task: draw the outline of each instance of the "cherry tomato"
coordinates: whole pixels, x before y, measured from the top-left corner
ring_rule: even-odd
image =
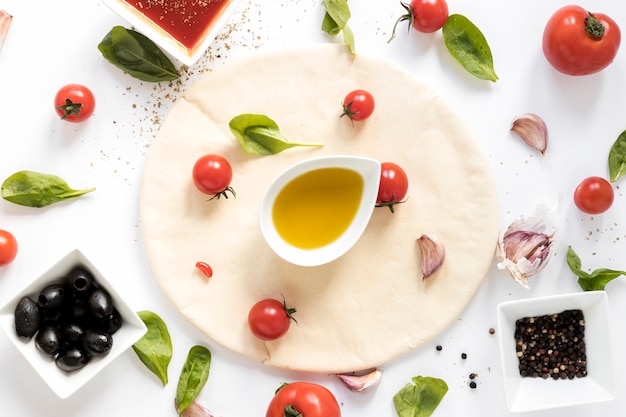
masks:
[[[334,395],[326,388],[317,384],[305,382],[294,382],[285,385],[279,389],[271,401],[266,412],[266,417],[341,417],[341,409]]]
[[[234,196],[236,194],[230,185],[232,178],[232,168],[230,164],[224,157],[213,154],[206,154],[198,159],[193,166],[192,175],[193,181],[198,190],[205,194],[212,195],[212,198],[219,198],[222,196],[228,198],[227,192],[231,192]]]
[[[0,230],[0,267],[5,266],[11,263],[15,258],[17,254],[18,250],[18,244],[16,239],[13,234],[5,230]]]
[[[570,5],[558,9],[549,19],[544,29],[542,45],[545,57],[554,68],[563,73],[576,76],[597,73],[612,63],[619,49],[621,38],[621,32],[615,21],[606,15],[598,13],[590,13],[580,6]]]
[[[373,112],[375,107],[375,103],[373,95],[367,91],[359,89],[360,90],[354,90],[347,94],[342,103],[343,111],[340,117],[347,116],[352,121],[361,121],[370,117]]]
[[[387,206],[393,214],[394,211],[394,205],[404,202],[408,189],[408,178],[404,170],[397,164],[390,162],[383,162],[381,165],[381,174],[379,188],[376,205],[378,207]]]
[[[91,90],[84,85],[76,84],[69,84],[60,88],[57,93],[54,100],[55,110],[62,120],[70,122],[82,122],[88,119],[93,113],[95,109],[95,98]]]
[[[431,33],[441,29],[447,20],[449,13],[448,6],[446,0],[412,0],[409,4],[402,2],[400,3],[407,13],[401,16],[395,23],[391,40],[395,37],[395,32],[398,24],[403,21],[409,21],[409,28],[412,27],[416,30],[423,33]]]
[[[250,310],[248,316],[248,324],[253,334],[257,337],[263,340],[274,340],[279,338],[287,332],[290,326],[291,320],[295,321],[292,315],[296,312],[296,308],[288,308],[285,301],[281,301],[269,298],[261,300],[254,304]]]
[[[614,200],[614,191],[610,182],[603,178],[597,176],[593,176],[585,179],[578,185],[574,192],[574,201],[579,210],[589,214],[599,214],[608,210],[611,206]]]

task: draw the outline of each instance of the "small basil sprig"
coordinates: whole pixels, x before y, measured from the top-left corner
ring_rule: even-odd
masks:
[[[409,383],[393,396],[393,402],[397,413],[399,417],[427,417],[431,416],[447,392],[448,387],[445,381],[439,378],[429,377],[417,376],[412,378],[412,383]]]
[[[233,118],[229,123],[230,130],[235,135],[244,151],[251,154],[260,155],[268,155],[280,153],[286,149],[299,146],[322,146],[322,144],[310,144],[289,142],[280,132],[279,128],[275,121],[264,115],[254,114],[242,114]]]
[[[581,270],[581,260],[574,250],[569,246],[566,257],[567,263],[570,269],[578,278],[578,283],[584,291],[604,290],[607,284],[614,279],[626,274],[626,271],[620,271],[603,268],[597,269],[589,273]]]
[[[95,190],[95,188],[90,188],[79,190],[73,189],[61,178],[55,175],[41,173],[33,171],[23,170],[15,173],[10,176],[2,183],[1,190],[1,195],[3,199],[16,204],[30,207],[41,208],[62,201],[78,197]]]
[[[172,62],[150,39],[136,31],[125,28],[121,26],[114,26],[99,44],[98,48],[102,54],[110,63],[132,76],[141,80],[151,82],[168,81],[177,79],[181,76]]]
[[[499,79],[494,70],[492,53],[486,39],[482,33],[469,19],[462,15],[458,14],[452,14],[447,19],[442,29],[445,45],[449,52],[454,58],[458,62],[470,73],[479,79],[488,80],[495,82]]]
[[[150,371],[156,375],[164,386],[168,383],[168,367],[172,357],[172,344],[169,332],[165,323],[157,314],[150,311],[141,311],[137,313],[146,326],[147,330],[146,334],[132,346],[133,349],[141,361]]]
[[[625,174],[626,174],[626,131],[623,131],[618,137],[611,147],[608,158],[609,173],[611,182],[615,182]]]
[[[343,39],[344,43],[348,48],[352,54],[356,54],[354,34],[347,24],[351,16],[351,13],[348,5],[347,0],[323,0],[323,5],[325,12],[321,27],[322,31],[332,36],[336,35],[343,31]]]
[[[189,352],[181,373],[178,384],[175,401],[176,408],[180,416],[192,404],[199,394],[208,379],[211,362],[211,353],[205,346],[196,345],[191,348]]]

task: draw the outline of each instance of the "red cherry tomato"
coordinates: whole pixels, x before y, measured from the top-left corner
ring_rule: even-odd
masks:
[[[613,19],[601,13],[591,13],[579,6],[571,5],[558,9],[549,19],[544,29],[542,45],[544,54],[549,63],[556,69],[565,74],[577,76],[599,72],[613,62],[620,46],[621,34],[619,27]]]
[[[370,117],[373,112],[375,107],[375,103],[373,95],[367,91],[363,90],[354,90],[347,94],[342,103],[343,111],[340,117],[346,116],[353,121],[361,121]]]
[[[16,239],[13,234],[5,230],[0,230],[0,267],[5,266],[11,263],[15,258],[17,254],[18,250],[18,244]]]
[[[69,84],[60,88],[57,93],[54,100],[54,104],[56,112],[62,119],[71,122],[82,122],[88,119],[93,113],[95,109],[95,99],[94,95],[90,89],[83,85],[77,84]]]
[[[317,384],[305,382],[294,382],[285,385],[279,389],[271,401],[266,412],[266,417],[294,417],[298,416],[305,417],[341,417],[341,410],[337,401],[333,394],[326,388]]]
[[[228,199],[227,192],[231,192],[234,196],[236,194],[230,185],[232,178],[232,168],[230,164],[224,157],[213,154],[206,154],[198,159],[193,166],[192,177],[194,183],[198,190],[205,194],[212,195],[214,199],[223,196]]]
[[[381,165],[381,174],[379,188],[376,205],[378,207],[387,206],[393,214],[394,211],[394,205],[404,202],[408,189],[408,178],[404,170],[397,164],[390,162],[383,162]]]
[[[443,27],[448,18],[449,12],[448,6],[446,0],[412,0],[409,4],[401,2],[402,7],[406,10],[406,14],[402,15],[395,23],[391,40],[395,37],[395,32],[398,24],[403,21],[409,21],[409,26],[420,32],[429,33],[435,32]]]
[[[292,315],[296,312],[296,309],[287,307],[286,302],[270,298],[258,301],[250,310],[248,316],[248,324],[253,334],[257,337],[263,340],[274,340],[279,338],[287,332],[290,326],[291,320],[295,320]]]
[[[608,210],[611,206],[614,200],[614,191],[610,182],[603,178],[594,176],[585,179],[576,187],[574,194],[574,201],[579,210],[589,214],[599,214]]]

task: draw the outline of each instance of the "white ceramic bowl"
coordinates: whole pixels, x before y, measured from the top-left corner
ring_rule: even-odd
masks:
[[[111,284],[80,250],[73,250],[25,288],[12,297],[0,310],[0,327],[15,346],[37,372],[57,395],[62,398],[67,398],[91,379],[116,358],[128,349],[144,335],[147,329],[143,322]],[[93,357],[89,363],[81,369],[68,373],[58,368],[53,359],[39,351],[35,343],[34,338],[28,339],[18,336],[15,329],[14,313],[16,306],[23,296],[30,296],[36,300],[39,293],[46,285],[56,282],[62,282],[62,278],[76,265],[82,265],[92,273],[99,286],[107,290],[113,299],[114,305],[120,313],[122,318],[122,327],[113,334],[113,344],[111,349],[106,355],[99,357]]]
[[[615,393],[609,320],[608,298],[604,291],[592,291],[526,299],[501,303],[497,308],[500,350],[506,400],[509,410],[513,412],[524,412],[608,401],[614,399]],[[587,361],[587,377],[561,380],[521,377],[519,371],[519,360],[516,353],[515,328],[517,319],[560,313],[570,309],[582,310],[585,321],[585,337]]]
[[[165,31],[156,23],[140,13],[127,2],[123,0],[104,0],[104,3],[132,25],[134,29],[140,32],[151,40],[164,51],[180,61],[186,65],[193,65],[207,49],[242,0],[224,0],[226,4],[222,12],[212,21],[208,25],[198,43],[192,49],[185,46],[173,36]]]
[[[358,240],[364,231],[375,207],[380,179],[381,166],[379,161],[369,158],[357,156],[333,155],[308,159],[292,165],[275,178],[266,191],[260,205],[259,214],[261,231],[267,243],[280,257],[291,263],[302,266],[317,266],[333,261],[347,252]],[[294,179],[306,173],[325,168],[344,168],[354,171],[360,175],[363,180],[363,189],[356,213],[347,229],[335,240],[321,247],[312,249],[303,249],[290,244],[279,234],[274,223],[272,214],[275,201],[281,190]]]

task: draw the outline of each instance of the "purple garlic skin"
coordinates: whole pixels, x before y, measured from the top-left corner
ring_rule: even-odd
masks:
[[[537,150],[543,155],[545,155],[548,143],[548,130],[546,125],[542,118],[533,113],[526,113],[513,120],[511,131],[515,133],[525,141],[528,145]]]

